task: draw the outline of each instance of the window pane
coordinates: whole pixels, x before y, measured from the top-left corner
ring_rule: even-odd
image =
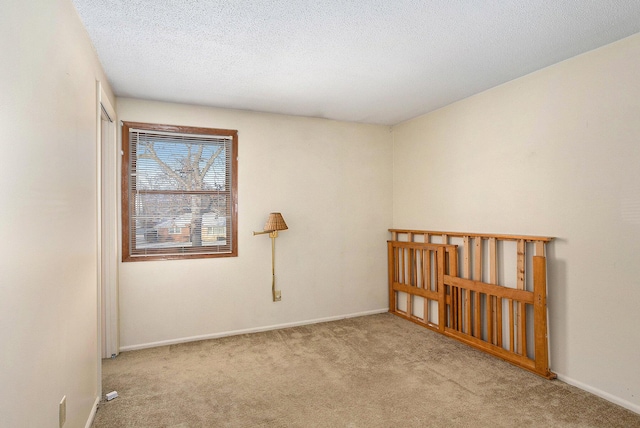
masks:
[[[226,226],[229,215],[225,195],[208,195],[154,194],[139,193],[134,195],[134,204],[135,212],[131,217],[136,220],[132,225],[132,244],[133,254],[147,254],[149,249],[161,249],[167,252],[178,253],[197,253],[201,251],[198,247],[214,247],[206,248],[207,252],[230,252],[230,244],[227,240]]]
[[[128,191],[128,197],[123,200],[123,260],[128,261],[136,259],[178,258],[182,255],[191,256],[236,255],[237,219],[234,203],[236,189],[235,174],[237,151],[237,131],[207,129],[131,123],[124,122],[123,127],[123,141],[128,141],[124,157],[128,165],[128,173],[123,175],[123,181]],[[173,132],[166,128],[179,128],[179,132]]]
[[[193,141],[183,142],[174,140],[168,142],[165,136],[146,133],[139,133],[134,148],[136,161],[135,168],[137,172],[135,183],[135,189],[142,190],[226,190],[227,177],[227,146],[231,141],[209,142],[205,141],[197,142]]]

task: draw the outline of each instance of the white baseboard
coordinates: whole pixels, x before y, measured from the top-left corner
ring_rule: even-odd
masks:
[[[97,408],[98,405],[100,400],[100,396],[98,396],[95,401],[86,424],[85,423],[85,428],[90,428],[93,423],[96,414]]]
[[[261,332],[299,326],[339,320],[388,312],[388,308],[384,308],[356,313],[316,319],[259,327],[216,333],[205,335],[187,337],[162,341],[127,346],[123,346],[119,349],[122,352],[137,350],[156,347],[203,340],[212,339],[230,336],[253,333]]]
[[[591,393],[606,400],[625,408],[633,412],[640,414],[640,405],[635,404],[616,396],[584,383],[563,375],[557,373],[557,378],[561,381]]]

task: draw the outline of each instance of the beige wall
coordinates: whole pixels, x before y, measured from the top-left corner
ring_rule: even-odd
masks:
[[[391,225],[392,142],[389,127],[192,106],[119,98],[116,103],[120,120],[233,129],[239,131],[239,257],[233,258],[122,263],[120,269],[121,346],[128,349],[201,337],[209,337],[240,331],[383,310],[387,305],[386,282],[386,231]],[[274,303],[271,298],[271,243],[267,235],[253,237],[252,231],[261,231],[270,211],[281,211],[289,227],[276,239],[276,273],[278,288],[282,289],[282,302]]]
[[[85,426],[98,396],[96,199],[96,78],[108,87],[92,47],[69,0],[28,1],[11,0],[3,2],[0,17],[0,141],[2,152],[0,159],[0,312],[0,427],[58,427],[58,404],[64,394],[67,398],[67,428]]]
[[[549,296],[551,367],[561,378],[640,412],[640,333],[640,282],[637,270],[640,251],[640,60],[640,34],[574,58],[394,127],[393,227],[477,232],[543,235],[557,237],[549,249]]]

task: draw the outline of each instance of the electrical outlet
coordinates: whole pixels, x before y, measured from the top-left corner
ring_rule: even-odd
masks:
[[[280,290],[276,290],[275,295],[275,301],[281,301],[281,292]]]
[[[59,407],[59,427],[62,428],[66,421],[66,396],[65,394],[60,402]]]

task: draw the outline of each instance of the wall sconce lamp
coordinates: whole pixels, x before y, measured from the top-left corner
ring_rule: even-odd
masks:
[[[288,228],[281,214],[282,213],[270,213],[267,221],[262,232],[253,232],[254,237],[256,235],[268,234],[272,241],[272,294],[274,302],[281,301],[281,290],[276,290],[275,279],[275,239],[278,235],[278,231],[287,230]]]

